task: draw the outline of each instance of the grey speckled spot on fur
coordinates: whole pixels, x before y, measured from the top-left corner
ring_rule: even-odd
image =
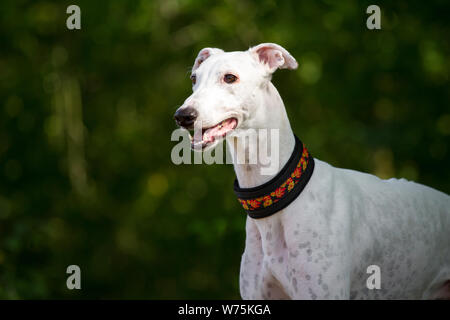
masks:
[[[323,284],[322,287],[322,288],[324,291],[328,291],[328,285],[327,284]]]
[[[281,263],[283,262],[283,257],[279,257],[278,262]]]
[[[299,249],[301,249],[306,248],[310,246],[310,242],[304,242],[306,243],[301,243],[298,245]]]
[[[317,232],[313,232],[313,236],[315,239],[318,235],[318,233]]]
[[[309,281],[311,278],[311,277],[308,273],[305,277],[305,279]]]
[[[287,270],[285,273],[286,278],[290,281],[291,279],[291,272],[290,274]]]
[[[298,252],[297,250],[294,252],[291,251],[289,254],[290,256],[295,258],[296,257],[297,257],[299,253]]]
[[[317,296],[311,288],[308,288],[308,291],[312,299],[315,300],[317,299]]]
[[[299,291],[298,290],[297,285],[297,279],[294,277],[292,280],[295,292]]]
[[[311,249],[307,249],[307,254],[310,255],[312,254],[312,250]]]
[[[272,238],[272,233],[271,232],[267,232],[266,235],[266,240],[270,241]]]

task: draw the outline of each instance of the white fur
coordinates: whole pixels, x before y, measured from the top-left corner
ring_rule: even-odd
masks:
[[[436,298],[442,290],[442,284],[450,278],[450,196],[423,185],[401,179],[382,180],[372,175],[344,169],[335,168],[315,158],[315,169],[309,182],[298,198],[283,210],[269,217],[256,220],[248,217],[246,228],[247,237],[241,265],[240,284],[241,294],[244,299],[368,299],[384,298],[401,299]],[[280,167],[286,163],[294,148],[294,139],[282,99],[270,81],[271,75],[277,68],[297,68],[297,61],[283,48],[274,44],[262,44],[243,52],[224,52],[219,49],[206,48],[201,51],[192,71],[198,77],[192,93],[181,108],[192,106],[200,113],[196,121],[201,121],[204,127],[212,126],[229,117],[237,117],[239,129],[275,128],[280,130]],[[235,164],[235,170],[240,186],[245,188],[259,185],[274,177],[260,175],[261,164]],[[378,265],[381,269],[381,290],[369,290],[366,286],[366,281],[369,276],[366,272],[368,265]],[[222,78],[227,72],[239,75],[239,82],[231,84],[223,83]],[[226,138],[230,148],[234,148],[238,138]]]

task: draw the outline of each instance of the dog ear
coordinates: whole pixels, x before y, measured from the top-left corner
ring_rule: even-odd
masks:
[[[284,69],[296,69],[298,66],[298,64],[294,57],[285,49],[277,44],[271,43],[263,43],[249,49],[250,54],[260,63],[266,68],[267,68],[269,73],[273,73],[277,68]]]
[[[223,53],[224,51],[220,49],[216,48],[204,48],[200,50],[196,59],[195,60],[192,70],[193,73],[200,65],[203,62],[212,55],[218,53]]]

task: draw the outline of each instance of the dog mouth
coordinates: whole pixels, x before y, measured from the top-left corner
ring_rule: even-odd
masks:
[[[191,148],[197,150],[201,149],[202,150],[206,148],[206,147],[223,138],[237,127],[238,121],[236,118],[232,117],[222,121],[214,126],[206,128],[202,128],[202,130],[194,131],[194,136],[190,135],[191,143]]]

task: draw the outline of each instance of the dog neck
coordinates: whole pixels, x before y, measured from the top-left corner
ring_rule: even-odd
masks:
[[[234,168],[240,187],[245,188],[255,187],[263,184],[271,180],[283,167],[289,159],[294,149],[295,144],[295,140],[285,108],[284,104],[277,90],[270,81],[263,92],[260,109],[266,111],[260,113],[260,122],[263,124],[258,128],[263,129],[269,129],[266,135],[260,135],[256,129],[255,134],[257,136],[249,141],[256,141],[258,148],[249,148],[249,142],[238,141],[243,137],[236,136],[226,140],[231,152],[235,155],[239,154],[240,158],[245,160],[245,164],[239,164],[234,157]],[[267,154],[270,160],[273,160],[273,152],[278,152],[277,163],[262,163],[259,155],[251,153],[257,152],[261,145],[267,146]],[[279,134],[277,141],[278,146],[272,145],[270,129],[277,129]],[[269,174],[263,174],[265,168],[274,167],[270,165],[275,165],[275,169]],[[256,163],[252,164],[247,160],[256,159]],[[238,148],[239,143],[246,146],[242,149]]]

